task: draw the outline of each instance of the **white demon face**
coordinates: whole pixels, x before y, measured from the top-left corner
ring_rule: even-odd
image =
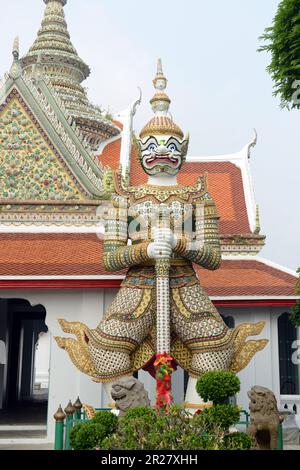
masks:
[[[185,159],[188,145],[188,138],[181,141],[173,136],[150,136],[138,141],[140,149],[140,158],[141,164],[145,172],[149,175],[155,175],[163,173],[170,175],[176,175],[179,171]]]

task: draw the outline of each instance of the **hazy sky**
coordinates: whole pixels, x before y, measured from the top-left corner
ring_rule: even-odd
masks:
[[[149,100],[153,93],[152,82],[158,57],[162,57],[165,72],[169,80],[168,93],[172,101],[171,111],[175,121],[185,130],[190,132],[190,155],[207,155],[231,153],[240,149],[250,140],[254,126],[258,132],[258,144],[252,152],[251,165],[257,201],[260,205],[262,232],[267,235],[267,243],[261,255],[292,269],[300,267],[300,228],[299,211],[300,155],[299,143],[300,127],[300,111],[287,112],[279,109],[279,101],[272,96],[272,82],[265,69],[271,59],[267,54],[256,52],[259,45],[258,37],[262,34],[265,27],[271,25],[279,0],[184,0],[69,0],[65,10],[72,41],[81,57],[92,69],[91,77],[86,81],[90,99],[114,112],[127,108],[137,94],[137,86],[141,86],[143,93],[143,102],[135,121],[135,126],[138,130],[150,116]],[[0,71],[1,75],[9,68],[11,61],[11,48],[14,37],[19,34],[22,54],[26,53],[36,36],[45,6],[42,0],[0,0]]]

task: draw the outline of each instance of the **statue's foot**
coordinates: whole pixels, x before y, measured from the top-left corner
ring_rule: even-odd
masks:
[[[97,374],[92,362],[86,343],[76,339],[70,338],[54,337],[55,340],[60,348],[67,351],[71,360],[76,367],[82,372],[92,377],[97,377]]]
[[[58,323],[60,324],[62,331],[66,333],[73,334],[80,340],[81,340],[85,338],[85,333],[88,329],[86,325],[80,322],[69,322],[63,319],[58,319]]]
[[[58,337],[58,336],[54,338],[60,348],[67,351],[71,360],[78,369],[82,372],[94,378],[97,374],[95,369],[89,352],[86,334],[87,326],[82,323],[78,322],[69,322],[63,319],[59,319],[58,321],[63,331],[67,333],[75,335],[77,339],[70,338]]]
[[[259,335],[262,331],[265,325],[265,321],[261,321],[253,324],[249,323],[244,323],[235,328],[237,334],[235,338],[234,345],[236,351],[241,347],[242,347],[245,342],[246,339],[250,336],[255,336]]]
[[[261,351],[265,347],[268,342],[269,341],[264,339],[258,340],[251,340],[245,341],[250,336],[254,336],[259,335],[265,326],[265,322],[261,321],[254,324],[247,323],[239,325],[236,329],[237,333],[234,342],[234,354],[230,366],[230,370],[236,373],[240,371],[246,367],[257,352]]]

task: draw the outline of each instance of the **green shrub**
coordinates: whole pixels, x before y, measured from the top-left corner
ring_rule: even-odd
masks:
[[[228,404],[219,405],[219,404],[210,408],[203,410],[201,414],[196,418],[198,423],[204,427],[209,431],[212,431],[214,427],[218,427],[223,431],[225,431],[231,426],[239,421],[240,417],[240,409],[236,406]]]
[[[251,439],[246,433],[241,432],[237,432],[225,436],[223,442],[222,449],[225,450],[248,450],[251,448],[252,444]]]
[[[140,406],[127,410],[124,416],[119,419],[119,424],[117,432],[103,441],[102,448],[108,450],[144,450],[155,449],[158,444],[158,440],[160,437],[157,432],[157,421],[158,415],[152,408],[144,406]]]
[[[94,419],[87,423],[81,423],[72,429],[72,445],[74,449],[93,449],[98,446],[103,450],[210,450],[229,449],[234,450],[247,448],[246,438],[242,437],[243,433],[237,433],[233,435],[224,437],[229,427],[239,421],[239,408],[232,405],[217,405],[203,411],[198,415],[192,417],[181,405],[171,405],[167,414],[162,414],[148,407],[138,407],[128,410],[126,414],[117,420],[118,424],[117,428],[108,425],[107,420],[111,425],[109,416],[104,416],[101,423],[97,422],[100,418]],[[106,432],[111,432],[105,436],[103,422],[106,423]]]
[[[182,450],[216,450],[219,448],[218,437],[217,433],[213,434],[204,433],[200,434],[191,432],[184,435],[182,441]]]
[[[129,420],[134,419],[141,418],[147,420],[147,419],[151,420],[156,419],[156,412],[151,407],[141,406],[136,406],[138,407],[131,408],[127,410],[125,414],[122,418],[123,421],[131,421]]]
[[[79,423],[73,427],[70,433],[70,443],[72,448],[76,450],[91,450],[102,446],[102,441],[116,431],[118,423],[118,419],[116,415],[108,411],[101,411],[96,413],[96,415],[91,421]]]
[[[190,425],[189,413],[181,406],[175,404],[169,408],[168,414],[160,414],[150,408],[140,407],[134,408],[128,411],[119,421],[118,431],[103,442],[102,448],[109,450],[185,450],[185,441],[189,435],[193,432]],[[195,435],[195,439],[190,438],[190,447],[197,449],[204,449],[200,439],[198,443]]]
[[[196,384],[196,390],[200,397],[205,401],[212,401],[215,405],[224,403],[224,401],[230,397],[235,395],[240,389],[240,381],[238,377],[233,373],[228,371],[210,371],[203,374],[198,380]]]
[[[81,427],[85,425],[87,423],[83,422],[81,422],[77,424],[71,429],[69,436],[69,441],[72,448],[75,448],[76,446],[76,441],[77,435]]]
[[[118,417],[113,413],[109,411],[101,411],[96,413],[94,417],[91,421],[98,424],[101,424],[106,430],[107,435],[112,433],[116,430],[118,423]]]
[[[70,443],[73,449],[78,450],[92,450],[99,446],[101,446],[102,440],[106,437],[105,433],[104,428],[101,424],[93,423],[91,420],[90,422],[82,423],[75,426],[72,430],[70,434]]]

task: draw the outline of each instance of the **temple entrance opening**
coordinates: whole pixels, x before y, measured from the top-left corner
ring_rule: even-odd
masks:
[[[42,305],[31,306],[27,300],[21,299],[0,299],[0,438],[44,437],[46,433],[48,398],[50,347],[50,334],[45,323],[46,311]]]

